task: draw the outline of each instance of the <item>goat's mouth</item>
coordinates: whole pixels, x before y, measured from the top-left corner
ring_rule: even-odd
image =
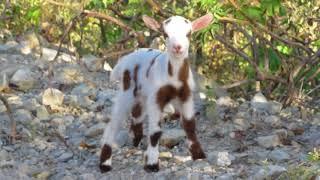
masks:
[[[180,51],[174,50],[172,50],[172,52],[175,56],[179,56],[183,55],[183,51],[179,50]]]

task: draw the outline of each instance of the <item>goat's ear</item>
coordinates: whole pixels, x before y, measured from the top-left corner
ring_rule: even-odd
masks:
[[[195,32],[200,30],[208,26],[211,22],[213,18],[213,15],[210,13],[207,14],[193,21],[192,22],[192,31]]]
[[[142,19],[147,27],[155,31],[160,32],[161,30],[161,25],[154,19],[146,15],[144,15],[143,14]]]

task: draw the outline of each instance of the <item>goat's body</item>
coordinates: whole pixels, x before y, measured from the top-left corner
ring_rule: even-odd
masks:
[[[146,48],[143,48],[136,51],[121,58],[117,64],[112,72],[111,77],[111,81],[119,81],[121,82],[120,86],[122,91],[124,89],[123,84],[124,73],[127,69],[130,73],[130,89],[133,90],[137,86],[139,91],[139,95],[146,97],[151,94],[162,86],[168,84],[172,85],[176,88],[180,88],[182,85],[181,80],[180,82],[177,75],[180,69],[172,69],[172,76],[169,75],[169,63],[175,63],[173,62],[169,62],[169,57],[167,53],[158,50]],[[195,89],[194,88],[194,83],[192,73],[189,68],[188,84],[191,90]],[[137,77],[136,81],[133,77],[135,76],[135,68],[137,68]],[[176,64],[172,67],[179,67],[183,64]]]
[[[144,154],[145,170],[154,172],[159,170],[159,164],[158,160],[159,154],[158,147],[160,138],[162,134],[160,122],[164,108],[167,104],[171,103],[174,107],[181,114],[180,119],[188,140],[188,147],[193,159],[204,159],[205,155],[197,138],[195,131],[196,127],[195,122],[192,92],[194,88],[194,83],[192,73],[189,67],[188,54],[189,41],[187,34],[191,33],[192,28],[196,29],[206,25],[207,18],[203,18],[193,24],[183,17],[175,16],[163,22],[165,31],[169,34],[167,40],[167,52],[151,49],[140,49],[121,58],[111,74],[111,81],[120,81],[120,89],[115,99],[112,111],[111,119],[106,128],[102,140],[102,147],[100,159],[100,168],[102,173],[111,170],[112,145],[122,122],[130,117],[131,121],[131,129],[134,136],[133,145],[138,146],[143,136],[143,121],[148,115],[148,147]],[[147,18],[146,21],[154,28],[161,27],[153,20]]]

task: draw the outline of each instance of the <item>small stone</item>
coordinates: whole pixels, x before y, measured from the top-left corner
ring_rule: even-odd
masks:
[[[258,169],[258,172],[254,175],[252,179],[258,180],[267,179],[275,179],[281,175],[283,173],[287,171],[286,168],[282,167],[283,166],[274,165],[270,165],[266,167],[261,167],[259,171]]]
[[[102,134],[107,125],[106,124],[101,122],[102,123],[99,123],[95,125],[94,125],[87,130],[86,129],[85,135],[86,137],[91,138],[95,137]]]
[[[64,95],[60,90],[52,88],[49,88],[45,90],[42,96],[42,102],[44,105],[48,105],[52,108],[55,108],[61,105],[62,105],[64,99]]]
[[[277,116],[272,115],[267,117],[266,117],[264,121],[268,124],[275,128],[277,128],[281,126],[281,121],[279,117]]]
[[[179,162],[184,163],[188,161],[191,161],[192,159],[192,157],[190,156],[181,156],[175,155],[177,156],[174,156],[175,161]]]
[[[167,159],[171,159],[173,155],[172,154],[171,152],[160,152],[159,157],[160,158]]]
[[[165,129],[163,132],[162,137],[161,135],[160,144],[163,146],[167,146],[165,147],[171,148],[178,144],[178,143],[184,139],[186,135],[185,134],[184,130],[180,129]]]
[[[0,92],[5,91],[3,90],[9,89],[9,81],[7,73],[0,73]]]
[[[69,65],[65,66],[57,67],[58,68],[54,69],[54,78],[57,82],[58,83],[67,85],[71,85],[83,82],[84,80],[84,76],[80,66],[75,65]]]
[[[279,114],[280,113],[283,106],[280,102],[272,101],[269,102],[270,109],[270,113],[274,115],[277,114]]]
[[[84,55],[82,59],[82,60],[89,71],[97,71],[102,70],[103,66],[103,61],[100,59],[90,54],[88,55]]]
[[[49,179],[50,175],[51,177],[51,172],[49,171],[45,171],[38,173],[36,176],[37,179],[45,180]]]
[[[49,114],[45,106],[41,105],[43,106],[38,106],[36,109],[36,117],[42,120],[45,120],[49,118]]]
[[[21,109],[17,109],[14,113],[13,115],[15,120],[19,122],[24,122],[31,121],[33,118],[31,112],[27,111],[29,110]]]
[[[249,129],[251,125],[250,124],[247,119],[243,118],[236,118],[233,120],[234,126],[235,124],[235,129],[243,131],[245,131]]]
[[[5,161],[10,159],[10,155],[9,154],[6,150],[2,149],[1,151],[0,149],[0,161]]]
[[[269,158],[274,161],[277,162],[281,162],[289,160],[290,158],[289,154],[282,150],[278,149],[274,150],[270,153]]]
[[[212,164],[214,164],[218,166],[230,166],[235,159],[235,157],[229,153],[225,151],[221,151],[223,152],[210,152],[208,155],[208,161]]]
[[[66,152],[64,153],[57,158],[58,161],[61,162],[66,162],[70,160],[71,158],[72,160],[73,154],[74,153]]]
[[[258,143],[261,146],[266,148],[275,147],[281,145],[281,143],[280,139],[278,135],[271,135],[267,136],[264,136],[258,137],[255,139]]]
[[[218,97],[216,104],[219,106],[233,107],[235,102],[228,96],[224,96],[219,98]]]
[[[29,68],[25,68],[23,69],[18,69],[11,78],[10,83],[14,85],[19,89],[25,91],[33,88],[36,83],[36,81],[34,75],[30,69]]]

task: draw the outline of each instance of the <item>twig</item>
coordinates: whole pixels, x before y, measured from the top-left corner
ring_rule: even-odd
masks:
[[[316,90],[320,88],[320,85],[317,86],[309,91],[307,94],[308,95],[315,91]]]
[[[256,81],[252,79],[244,79],[246,80],[241,80],[228,85],[224,85],[220,87],[223,89],[229,89],[240,86],[244,84],[250,83]]]
[[[16,134],[17,136],[16,129],[16,122],[13,117],[12,115],[12,111],[9,104],[6,99],[7,98],[3,97],[0,93],[0,99],[3,103],[5,106],[7,110],[7,114],[10,120],[11,128],[10,139],[12,144],[14,144],[16,140]]]
[[[87,17],[91,17],[107,20],[119,26],[125,30],[128,31],[133,31],[134,33],[134,30],[132,28],[125,24],[121,21],[111,16],[97,12],[86,10],[85,9],[82,13],[82,15],[85,15]]]

